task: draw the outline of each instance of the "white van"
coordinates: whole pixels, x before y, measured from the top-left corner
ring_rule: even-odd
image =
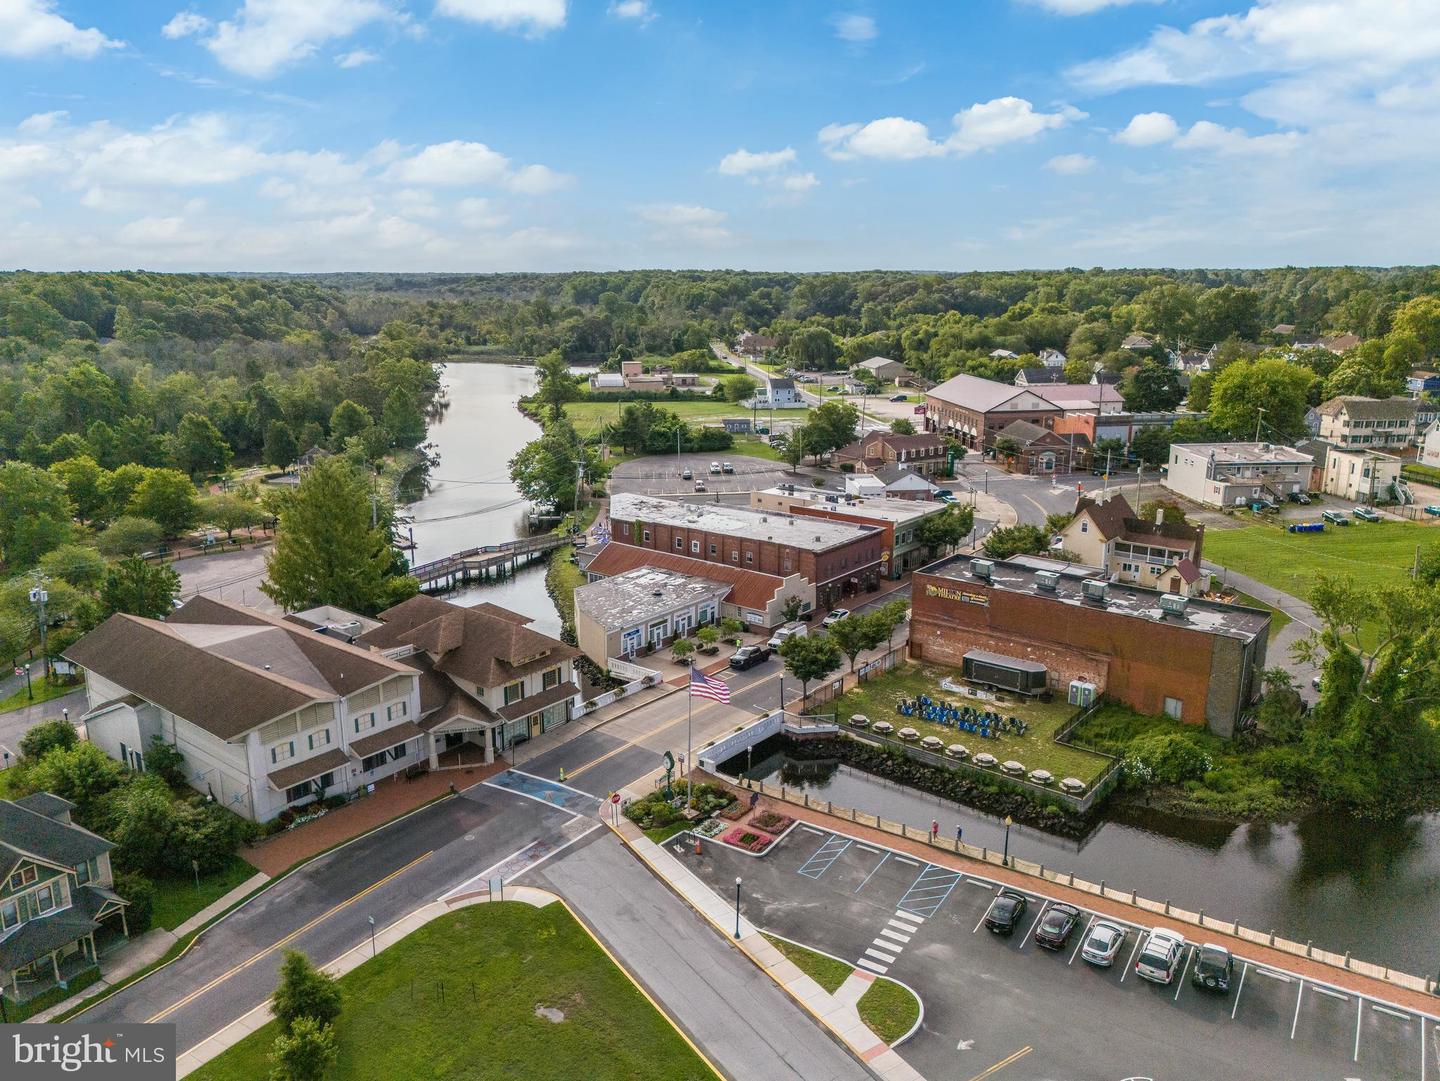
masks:
[[[778,650],[784,642],[791,638],[808,636],[809,626],[801,621],[780,626],[774,633],[768,643],[771,649]]]

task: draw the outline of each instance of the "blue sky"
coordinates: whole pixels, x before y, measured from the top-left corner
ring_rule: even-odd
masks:
[[[1440,0],[946,0],[929,3],[812,3],[787,0],[246,0],[0,0],[0,266],[40,269],[136,267],[170,270],[551,270],[622,267],[989,269],[1073,266],[1237,266],[1432,263],[1440,246]]]

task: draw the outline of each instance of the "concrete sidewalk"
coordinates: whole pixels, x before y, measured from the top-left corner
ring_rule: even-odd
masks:
[[[1291,622],[1271,637],[1267,647],[1267,664],[1286,668],[1294,677],[1302,697],[1312,704],[1317,696],[1310,680],[1320,673],[1316,666],[1297,662],[1291,657],[1290,650],[1294,644],[1320,629],[1321,622],[1311,606],[1303,600],[1250,577],[1225,567],[1204,560],[1204,569],[1219,577],[1228,587],[1239,590],[1290,616]]]

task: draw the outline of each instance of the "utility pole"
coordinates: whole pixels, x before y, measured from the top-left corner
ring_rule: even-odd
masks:
[[[572,509],[571,533],[579,533],[578,518],[578,502],[585,469],[585,462],[583,458],[574,462],[577,467],[577,478]]]
[[[1264,407],[1257,407],[1257,417],[1255,441],[1256,443],[1260,443],[1261,426],[1263,415],[1266,411]]]
[[[1104,489],[1108,494],[1108,482],[1110,478],[1111,470],[1111,462],[1113,451],[1107,450],[1106,464],[1104,482]]]
[[[42,655],[42,672],[48,676],[48,655],[46,650],[47,626],[46,606],[48,601],[48,587],[49,578],[42,573],[35,572],[33,578],[36,584],[29,592],[29,599],[31,603],[36,605],[38,610],[38,625],[41,651]]]

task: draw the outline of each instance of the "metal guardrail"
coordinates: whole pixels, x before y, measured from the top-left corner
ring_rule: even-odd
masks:
[[[1143,913],[1164,916],[1203,931],[1212,930],[1285,953],[1376,980],[1409,991],[1427,994],[1440,994],[1440,985],[1435,980],[1352,958],[1349,953],[1343,955],[1314,948],[1311,942],[1301,943],[1279,937],[1274,929],[1266,932],[1208,915],[1203,909],[1196,912],[1174,906],[1168,899],[1162,902],[1140,897],[1137,892],[1114,889],[1104,879],[1097,884],[1045,865],[1011,856],[1007,863],[1000,852],[943,837],[932,837],[929,831],[817,799],[757,780],[738,786],[759,791],[761,795],[813,810],[822,810],[828,815],[996,866],[1006,866],[1022,874],[1136,908]]]

